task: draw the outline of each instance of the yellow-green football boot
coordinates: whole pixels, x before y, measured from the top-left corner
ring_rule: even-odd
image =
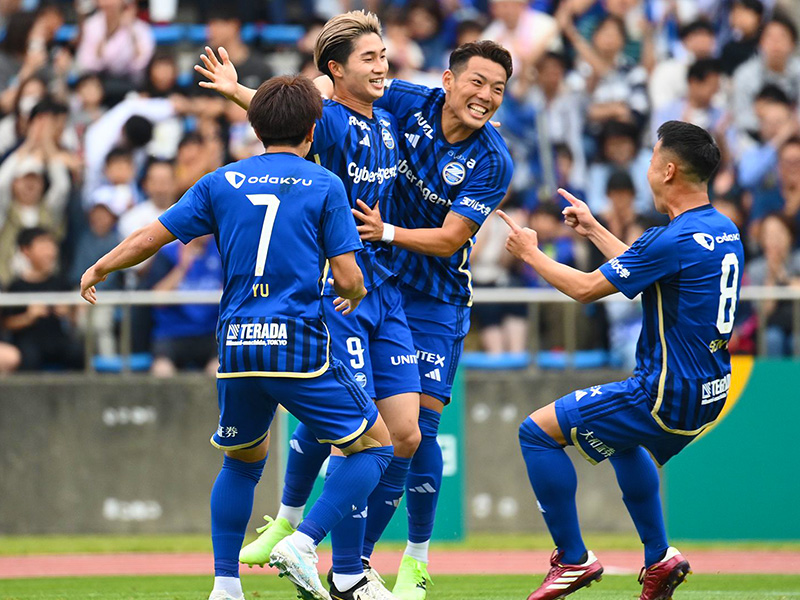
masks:
[[[432,584],[431,576],[427,572],[427,564],[407,555],[403,555],[399,568],[395,586],[391,592],[401,600],[426,600],[428,584]]]
[[[239,562],[250,566],[259,565],[263,567],[269,561],[271,553],[274,547],[279,541],[292,534],[295,530],[286,518],[280,517],[274,520],[270,517],[265,515],[264,518],[267,524],[255,530],[260,534],[257,539],[243,547],[240,551],[239,556]]]

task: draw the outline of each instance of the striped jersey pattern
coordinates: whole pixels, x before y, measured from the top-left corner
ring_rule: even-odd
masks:
[[[362,115],[335,101],[325,99],[322,118],[318,120],[314,138],[309,157],[337,175],[344,184],[351,207],[356,208],[356,200],[360,199],[373,209],[379,201],[381,210],[390,203],[397,175],[397,135],[391,115],[379,109],[374,109],[372,119]],[[371,290],[392,276],[389,248],[381,242],[364,242],[364,250],[358,253],[357,260],[363,274],[366,290]],[[326,294],[335,294],[329,284],[326,288]]]
[[[383,97],[375,103],[390,112],[396,120],[399,146],[398,182],[393,201],[383,213],[385,222],[405,228],[440,228],[451,210],[468,218],[480,226],[505,195],[513,172],[513,165],[507,146],[495,128],[488,124],[463,141],[455,144],[448,143],[441,130],[441,113],[445,98],[445,91],[397,80],[390,82]],[[447,303],[470,306],[472,302],[472,289],[469,259],[474,237],[450,257],[435,257],[393,248],[393,269],[403,284]]]
[[[679,434],[694,435],[713,422],[724,408],[729,388],[731,368],[728,346],[732,331],[744,263],[743,249],[739,232],[734,223],[707,204],[680,214],[666,226],[649,229],[624,253],[601,266],[600,271],[620,291],[631,299],[641,293],[643,306],[643,327],[638,343],[634,376],[653,403],[652,415],[663,429]]]
[[[362,248],[342,181],[326,169],[291,153],[270,153],[235,162],[204,176],[174,205],[159,218],[162,224],[184,243],[202,235],[214,234],[222,260],[223,286],[217,330],[220,365],[218,377],[256,376],[269,377],[312,377],[323,373],[329,365],[329,335],[322,316],[322,274],[327,259]]]

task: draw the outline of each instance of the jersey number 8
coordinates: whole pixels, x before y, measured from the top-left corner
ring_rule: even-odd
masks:
[[[728,334],[732,331],[737,301],[737,286],[739,270],[739,264],[738,259],[735,253],[729,253],[724,256],[721,266],[720,289],[720,294],[717,317],[716,326],[720,334]]]

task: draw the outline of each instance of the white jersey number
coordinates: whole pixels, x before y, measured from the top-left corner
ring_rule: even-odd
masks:
[[[273,194],[248,194],[247,197],[254,206],[266,206],[266,210],[263,223],[256,257],[255,276],[263,276],[272,233],[278,208],[280,204],[278,197]]]
[[[728,334],[732,331],[737,301],[737,286],[739,270],[739,264],[738,259],[735,253],[729,253],[724,256],[721,264],[720,293],[716,326],[720,334]],[[733,271],[733,275],[731,278],[731,271]]]
[[[354,358],[349,359],[353,369],[362,369],[365,365],[364,354],[365,350],[362,345],[361,339],[357,337],[349,337],[346,341],[348,351]]]

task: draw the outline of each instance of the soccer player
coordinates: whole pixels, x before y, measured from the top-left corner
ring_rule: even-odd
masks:
[[[329,599],[316,570],[316,544],[356,506],[363,506],[393,457],[389,433],[373,402],[345,366],[329,353],[330,340],[323,316],[322,286],[324,261],[328,260],[337,297],[333,302],[344,315],[354,311],[367,292],[353,252],[362,249],[342,181],[322,167],[304,159],[314,139],[315,122],[323,115],[319,91],[304,77],[276,77],[259,86],[248,111],[248,119],[266,150],[265,154],[234,163],[203,177],[172,207],[151,224],[137,231],[85,272],[81,281],[81,293],[88,302],[96,303],[95,285],[113,271],[136,265],[176,238],[184,242],[212,233],[223,258],[224,281],[218,326],[219,359],[218,386],[220,421],[211,443],[226,453],[211,495],[212,534],[216,578],[211,600],[241,600],[243,596],[238,574],[238,557],[253,504],[254,489],[262,473],[268,451],[269,427],[279,402],[306,425],[315,439],[337,446],[347,456],[327,480],[322,494],[296,531],[273,547],[269,562],[290,578],[302,598]]]
[[[566,223],[595,244],[610,261],[591,273],[584,273],[554,261],[538,249],[536,231],[521,228],[501,211],[497,213],[512,227],[505,247],[516,257],[531,265],[546,281],[570,297],[586,304],[619,291],[631,299],[642,293],[643,324],[632,378],[576,391],[535,412],[520,425],[519,439],[528,474],[540,509],[556,545],[548,575],[527,600],[550,600],[563,597],[599,579],[604,569],[592,552],[586,549],[580,533],[575,500],[577,482],[574,467],[562,448],[570,443],[593,465],[608,458],[614,467],[623,498],[644,547],[644,565],[638,581],[643,584],[640,600],[667,600],[689,572],[689,563],[667,540],[659,494],[659,477],[656,465],[661,466],[715,422],[724,408],[730,383],[731,365],[727,348],[733,327],[744,257],[740,235],[734,223],[709,205],[708,181],[720,162],[720,151],[707,131],[689,123],[670,121],[660,127],[648,175],[657,211],[669,215],[669,225],[649,229],[629,248],[598,223],[585,204],[563,190],[558,191],[572,204],[564,210]]]
[[[390,597],[378,578],[366,579],[362,555],[365,535],[373,546],[390,521],[403,494],[409,466],[420,439],[418,422],[420,385],[415,349],[402,306],[402,299],[394,281],[388,247],[379,240],[369,242],[357,256],[369,293],[353,316],[342,316],[331,303],[324,303],[325,317],[331,332],[333,355],[344,359],[366,391],[374,399],[390,431],[395,452],[394,459],[368,501],[367,519],[362,516],[367,506],[356,506],[351,519],[344,520],[332,531],[333,557],[331,592],[335,598],[350,600],[356,593],[374,597]],[[390,115],[372,105],[383,93],[388,66],[380,23],[374,14],[354,10],[333,18],[324,25],[315,44],[315,63],[334,83],[331,100],[325,100],[322,118],[318,120],[309,156],[341,177],[353,208],[359,200],[372,207],[390,202],[397,175],[397,134]],[[330,452],[330,445],[320,445],[306,426],[300,424],[292,437],[281,506],[276,519],[260,529],[261,537],[241,550],[240,560],[249,565],[266,563],[273,545],[297,528],[321,465]],[[237,75],[223,47],[219,49],[221,62],[209,47],[197,70],[210,80],[203,83],[247,109],[254,91],[237,84]],[[344,458],[335,451],[329,463],[329,474]],[[329,286],[325,294],[336,295]]]

